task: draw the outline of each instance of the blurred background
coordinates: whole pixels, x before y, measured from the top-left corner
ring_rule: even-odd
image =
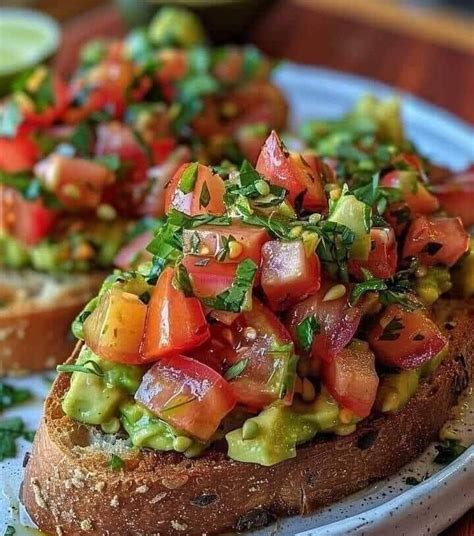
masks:
[[[474,107],[471,102],[474,91],[474,0],[176,0],[172,2],[157,0],[73,0],[2,0],[2,6],[16,6],[31,7],[49,14],[61,24],[62,44],[54,60],[57,67],[66,74],[73,69],[80,44],[94,36],[121,36],[128,28],[147,23],[158,7],[164,4],[177,4],[189,6],[200,15],[215,42],[254,42],[271,56],[346,71],[377,79],[418,95],[459,115],[469,122],[474,123]],[[6,43],[0,32],[0,47],[5,47]]]

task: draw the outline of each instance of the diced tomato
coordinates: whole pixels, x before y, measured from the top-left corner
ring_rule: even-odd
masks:
[[[32,169],[39,156],[39,150],[37,146],[32,140],[25,136],[16,136],[14,139],[0,138],[0,170],[9,173],[15,173]]]
[[[209,327],[206,320],[202,306],[198,299],[193,297],[187,297],[173,286],[173,281],[175,273],[173,269],[168,266],[162,273],[153,291],[148,307],[145,329],[145,333],[142,344],[141,353],[145,361],[153,361],[162,357],[195,348],[204,343],[210,336]]]
[[[4,232],[28,245],[34,245],[46,237],[55,224],[57,217],[57,212],[45,207],[42,200],[30,201],[24,199],[18,191],[11,187],[0,185],[0,234]]]
[[[95,353],[104,358],[117,362],[131,364],[138,364],[143,363],[140,353],[140,347],[144,332],[147,307],[136,295],[126,292],[113,286],[100,297],[97,307],[86,319],[83,326],[85,342]]]
[[[293,397],[294,384],[296,365],[291,338],[285,327],[271,311],[254,298],[252,309],[243,313],[228,332],[235,352],[233,361],[231,352],[227,357],[228,364],[236,366],[240,363],[243,368],[230,382],[237,400],[242,404],[252,409],[259,409],[281,398],[285,404],[290,405]]]
[[[351,345],[343,349],[329,362],[323,363],[323,377],[324,383],[331,394],[338,403],[352,411],[360,417],[364,418],[369,415],[375,400],[379,381],[375,366],[375,357],[367,343],[354,340]]]
[[[233,312],[214,309],[210,309],[208,314],[213,318],[219,322],[225,325],[229,326],[238,319],[241,313],[235,313]]]
[[[359,279],[363,279],[363,275],[362,268],[367,269],[374,277],[386,279],[394,276],[396,271],[397,263],[397,244],[394,232],[392,228],[379,228],[373,227],[370,232],[371,242],[371,250],[367,261],[358,261],[353,259],[349,259],[348,266],[349,272],[355,277]]]
[[[221,95],[214,95],[203,98],[204,104],[202,111],[193,119],[192,126],[198,138],[209,139],[217,136],[234,138],[236,133],[241,127],[258,123],[267,125],[278,130],[286,126],[287,112],[286,101],[278,87],[267,81],[251,81]]]
[[[268,127],[262,123],[256,123],[258,124],[244,125],[238,129],[235,134],[235,138],[238,148],[246,159],[254,166],[255,166],[262,147],[268,135],[269,131]]]
[[[330,165],[330,161],[324,161],[317,156],[313,151],[307,150],[302,151],[302,157],[311,169],[314,176],[324,178],[323,182],[330,183],[337,183],[337,180],[335,168]]]
[[[150,231],[145,231],[137,236],[121,248],[114,259],[114,265],[125,271],[133,269],[137,264],[151,260],[152,257],[150,253],[145,250],[146,246],[153,240],[153,233]]]
[[[405,369],[419,367],[439,353],[447,345],[447,340],[433,321],[427,316],[426,312],[420,309],[413,311],[406,311],[396,305],[390,305],[380,317],[375,325],[369,330],[368,341],[378,360],[386,365]]]
[[[310,316],[314,316],[319,326],[319,332],[314,337],[310,352],[314,359],[329,361],[343,349],[351,340],[354,336],[366,307],[370,301],[366,294],[356,305],[350,306],[349,301],[352,286],[346,285],[346,293],[340,298],[324,301],[327,292],[333,287],[334,283],[325,282],[316,294],[290,308],[286,316],[285,324],[293,336],[293,340],[298,343],[297,326]]]
[[[256,166],[257,171],[264,175],[270,182],[288,190],[288,199],[293,206],[297,204],[307,211],[319,212],[325,209],[327,205],[327,201],[321,176],[315,176],[306,161],[298,154],[289,153],[276,133],[272,131],[265,143],[258,158]]]
[[[212,368],[223,375],[225,364],[236,362],[236,349],[234,345],[233,334],[233,329],[230,329],[225,325],[218,321],[210,324],[210,339],[200,346],[195,349],[186,351],[188,356]]]
[[[47,189],[53,192],[62,204],[69,209],[92,209],[98,206],[101,201],[103,193],[106,187],[114,182],[115,176],[106,166],[89,160],[78,158],[70,158],[57,154],[53,154],[35,166],[35,173],[41,180]]]
[[[238,263],[223,263],[216,260],[190,255],[186,255],[182,262],[188,273],[194,294],[199,298],[208,297],[214,297],[228,289],[232,284],[235,278]]]
[[[262,245],[271,238],[264,228],[237,223],[228,226],[210,225],[204,225],[200,226],[195,229],[185,229],[183,232],[183,252],[186,254],[192,254],[205,257],[217,258],[222,262],[240,262],[248,258],[252,259],[257,265],[260,265]]]
[[[381,181],[381,186],[399,189],[401,192],[403,200],[408,206],[410,210],[413,214],[430,214],[439,208],[439,203],[436,197],[428,191],[421,181],[419,181],[416,172],[395,170],[386,174]]]
[[[424,167],[420,158],[417,154],[413,153],[403,153],[394,158],[394,163],[403,162],[409,166],[416,171],[425,184],[429,181],[425,171]]]
[[[181,166],[190,160],[191,156],[191,152],[189,148],[184,146],[179,146],[170,154],[166,161],[159,165],[150,168],[147,173],[148,181],[148,186],[146,195],[143,202],[138,206],[140,214],[157,217],[161,217],[165,215],[165,202],[166,188],[172,178]]]
[[[468,250],[469,244],[469,235],[464,228],[461,219],[456,217],[434,217],[420,216],[411,223],[407,233],[403,250],[403,258],[416,257],[423,264],[429,266],[437,264],[443,264],[450,267],[454,265],[464,253]]]
[[[175,138],[164,138],[162,139],[154,140],[150,146],[153,156],[153,161],[155,165],[163,164],[173,151],[176,147],[176,143],[177,143]]]
[[[206,213],[218,215],[224,214],[225,210],[223,199],[225,188],[224,182],[220,176],[214,173],[209,167],[196,163],[182,165],[171,180],[166,190],[165,199],[165,212],[167,213],[173,208],[189,215],[205,214]]]
[[[207,441],[213,436],[222,420],[235,406],[236,402],[229,384],[213,369],[193,359],[178,355],[163,358],[152,366],[150,370],[144,375],[141,385],[135,395],[135,399],[178,430],[191,435],[202,441]]]
[[[408,205],[404,202],[397,202],[390,205],[384,213],[383,216],[392,229],[394,230],[396,237],[401,237],[406,229],[409,223],[412,218],[412,213]]]
[[[106,123],[102,123],[97,126],[96,134],[95,155],[97,156],[114,155],[118,156],[122,165],[126,169],[127,175],[126,180],[130,180],[134,182],[146,182],[147,178],[146,174],[150,163],[146,154],[143,148],[138,141],[130,127],[117,121],[113,121]]]
[[[156,72],[156,77],[159,82],[166,85],[170,84],[183,79],[186,75],[188,70],[188,61],[186,51],[181,49],[174,48],[170,49],[165,49],[158,52],[158,68]]]
[[[471,166],[469,169],[456,175],[448,177],[445,181],[439,183],[432,186],[432,190],[440,202],[441,208],[450,214],[458,216],[462,219],[464,226],[474,225],[474,166]]]
[[[22,112],[23,120],[21,127],[27,131],[37,127],[45,127],[49,126],[62,115],[69,103],[70,99],[70,95],[69,88],[62,78],[55,73],[50,73],[42,66],[36,69],[31,75],[29,81],[34,82],[33,78],[38,75],[40,71],[46,72],[46,76],[51,76],[52,92],[53,100],[52,104],[40,111],[36,111],[33,102],[29,105],[28,101],[29,97],[24,100],[25,105],[19,104]],[[32,91],[34,100],[36,91]],[[38,86],[39,88],[42,84],[41,82]],[[25,84],[28,86],[28,82]]]
[[[302,241],[285,242],[277,240],[265,242],[262,249],[262,272],[261,285],[272,309],[278,311],[283,310],[318,291],[321,283],[320,262],[316,254],[312,253],[308,255]]]

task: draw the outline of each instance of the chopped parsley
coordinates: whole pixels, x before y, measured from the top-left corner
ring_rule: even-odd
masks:
[[[179,184],[179,188],[182,193],[187,194],[193,191],[198,175],[198,167],[199,165],[196,161],[187,167],[183,173],[180,179]]]

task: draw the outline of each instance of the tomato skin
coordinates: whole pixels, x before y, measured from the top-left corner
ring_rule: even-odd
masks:
[[[461,217],[463,224],[466,226],[474,225],[474,166],[471,166],[469,169],[456,175],[450,177],[442,183],[432,185],[432,190],[438,199],[442,209],[451,214]]]
[[[403,249],[403,258],[416,257],[423,264],[429,266],[437,264],[442,264],[449,267],[453,266],[468,249],[469,245],[469,235],[464,228],[461,219],[457,217],[432,217],[420,216],[411,223],[406,237]]]
[[[296,333],[297,325],[306,319],[309,315],[314,315],[320,325],[320,333],[314,337],[310,353],[314,360],[331,361],[352,339],[358,327],[366,306],[369,301],[365,296],[354,306],[348,305],[352,286],[346,285],[346,294],[337,300],[323,301],[328,290],[332,287],[333,283],[324,282],[318,292],[290,308],[285,316],[285,324],[292,335],[294,342],[298,341]]]
[[[21,127],[23,129],[29,130],[40,127],[48,127],[62,115],[70,102],[70,94],[69,87],[62,78],[55,73],[51,73],[52,81],[53,97],[54,103],[43,111],[39,112],[23,108],[22,110],[23,120]]]
[[[25,136],[21,136],[17,135],[14,139],[0,138],[0,170],[9,173],[14,173],[32,169],[40,154],[37,146],[32,140]]]
[[[259,267],[260,263],[262,246],[270,239],[268,232],[263,228],[237,223],[228,226],[210,225],[202,225],[195,229],[185,229],[183,232],[183,251],[185,255],[189,254],[193,254],[204,257],[217,257],[227,239],[232,236],[239,245],[241,250],[239,255],[238,251],[233,253],[232,257],[228,254],[222,259],[219,257],[220,262],[228,263],[231,262],[240,262],[248,258],[252,259]],[[193,248],[193,236],[199,240],[197,248]]]
[[[154,235],[153,235],[152,231],[145,231],[134,238],[120,249],[114,259],[114,265],[125,271],[132,270],[137,263],[152,260],[152,255],[144,249],[152,240]]]
[[[338,403],[352,411],[360,417],[364,418],[369,415],[375,401],[379,380],[375,367],[375,356],[370,350],[367,344],[361,341],[354,341],[351,345],[343,349],[329,362],[324,362],[322,371],[324,383],[331,394]]]
[[[145,326],[145,332],[141,348],[142,362],[154,361],[163,357],[195,348],[206,341],[211,334],[201,304],[197,298],[187,297],[173,286],[174,270],[169,266],[162,273],[152,293],[148,308]]]
[[[302,241],[283,242],[276,239],[265,243],[262,249],[262,272],[261,285],[272,309],[278,311],[285,309],[319,290],[321,283],[320,262],[316,254],[307,255]]]
[[[183,164],[175,174],[166,188],[165,199],[165,212],[168,213],[171,209],[175,209],[188,215],[208,214],[221,215],[225,213],[225,206],[223,200],[225,189],[224,181],[208,167],[201,164],[197,165],[197,177],[195,181],[193,190],[188,193],[184,193],[180,188],[180,182],[184,173],[192,164]],[[205,207],[201,203],[201,198],[205,185],[209,194],[209,201]]]
[[[38,163],[35,167],[35,173],[41,180],[47,189],[54,192],[59,201],[68,209],[74,210],[79,209],[95,209],[101,201],[106,186],[114,182],[115,176],[108,168],[98,163],[89,160],[78,158],[68,158],[57,154],[53,154]]]
[[[237,377],[230,381],[234,394],[240,403],[253,410],[258,410],[277,400],[283,395],[283,404],[291,405],[293,397],[293,388],[292,381],[294,373],[291,368],[292,351],[285,353],[274,352],[274,345],[289,345],[292,349],[292,342],[289,333],[277,317],[254,297],[252,309],[243,313],[232,327],[235,354],[227,354],[227,360],[230,365],[243,360],[248,360],[245,368]],[[285,384],[287,388],[283,394],[281,392]],[[253,331],[249,335],[249,329]]]
[[[288,190],[288,200],[294,206],[302,199],[301,207],[312,212],[319,212],[325,210],[327,206],[327,200],[323,186],[322,177],[314,175],[310,167],[300,155],[289,153],[284,147],[276,132],[272,132],[265,142],[257,161],[256,170],[267,178],[269,182]]]
[[[358,261],[350,258],[348,262],[348,267],[350,274],[359,279],[363,279],[363,275],[362,268],[369,270],[374,277],[384,279],[389,278],[394,276],[396,272],[398,256],[397,251],[397,244],[395,234],[392,228],[379,228],[373,227],[370,232],[372,247],[367,261]]]
[[[182,165],[188,162],[191,158],[191,152],[189,148],[184,146],[179,146],[172,152],[164,162],[149,169],[147,175],[149,183],[149,187],[143,202],[138,208],[140,214],[157,217],[161,217],[165,215],[165,206],[166,188],[171,179]]]
[[[111,288],[100,297],[97,307],[86,319],[83,326],[85,343],[98,355],[115,362],[130,364],[143,364],[140,354],[140,347],[144,332],[147,307],[136,295],[123,291],[118,288]]]
[[[396,305],[391,305],[384,311],[375,325],[369,330],[368,337],[369,344],[376,356],[377,360],[388,366],[406,369],[417,368],[438,354],[447,344],[447,340],[436,325],[423,310],[406,311]],[[390,322],[401,322],[402,328],[391,331],[386,329]]]
[[[395,188],[400,190],[402,194],[403,200],[407,205],[413,214],[430,214],[439,209],[439,203],[436,197],[429,192],[423,184],[419,181],[416,172],[395,170],[386,174],[381,181],[381,185],[385,187]]]
[[[39,242],[46,237],[56,222],[57,218],[57,212],[45,207],[42,200],[30,201],[24,199],[18,191],[11,187],[0,185],[0,233],[4,232],[12,236],[22,242],[28,245],[33,245]]]
[[[202,441],[208,441],[216,431],[221,421],[235,406],[236,402],[229,384],[215,370],[193,359],[180,355],[176,355],[163,358],[152,366],[150,370],[144,375],[141,385],[135,395],[135,399],[161,418],[179,430],[189,434]]]
[[[187,255],[182,259],[182,264],[186,269],[190,278],[193,292],[198,298],[209,297],[214,297],[228,289],[232,284],[236,275],[237,263],[223,263],[213,259],[204,259],[198,256]]]

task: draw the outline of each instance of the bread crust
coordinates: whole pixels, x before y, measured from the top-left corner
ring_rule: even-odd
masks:
[[[21,496],[28,513],[41,530],[51,534],[71,535],[157,535],[164,536],[214,534],[232,530],[241,531],[265,526],[279,516],[311,513],[317,507],[331,503],[395,472],[418,455],[438,434],[458,396],[472,379],[474,356],[474,309],[463,303],[446,303],[440,307],[445,320],[449,319],[450,354],[435,374],[422,382],[416,394],[402,410],[392,415],[374,415],[362,423],[354,434],[344,437],[319,437],[299,448],[296,457],[271,467],[240,463],[227,458],[222,447],[216,446],[200,458],[189,460],[176,453],[159,453],[145,449],[140,451],[124,448],[119,442],[114,446],[90,446],[91,428],[72,421],[61,412],[61,397],[68,387],[69,377],[63,374],[58,377],[46,402],[44,417],[35,439],[32,454],[27,464]],[[125,460],[125,468],[114,472],[108,465],[112,449]]]
[[[2,272],[0,279],[0,295],[10,295],[13,301],[6,306],[0,308],[0,375],[20,375],[52,368],[64,360],[64,356],[71,353],[76,343],[71,333],[71,323],[84,306],[97,292],[104,277],[102,273],[82,275],[57,282],[51,276],[27,273],[16,273]],[[40,288],[49,284],[57,286],[57,292],[54,299],[39,298],[34,296],[30,299],[29,292],[33,289],[41,293]],[[20,299],[16,296],[20,291],[26,295]]]

